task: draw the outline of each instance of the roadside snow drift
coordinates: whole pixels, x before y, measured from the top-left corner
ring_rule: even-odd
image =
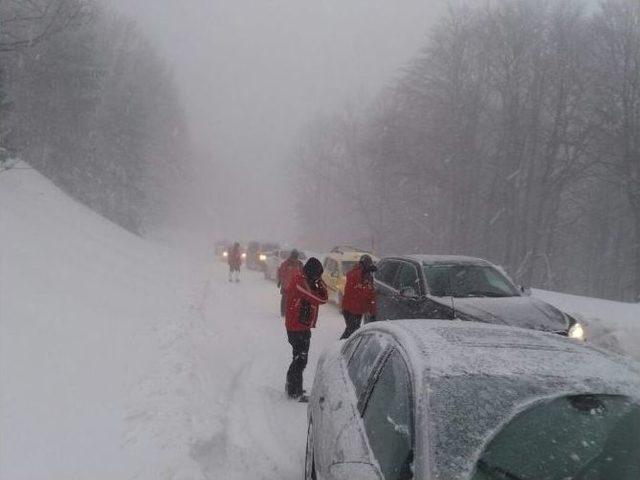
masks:
[[[0,446],[0,477],[15,480],[78,478],[107,479],[128,478],[139,468],[140,456],[123,447],[123,438],[128,426],[125,417],[130,393],[143,375],[156,362],[155,339],[150,337],[154,327],[183,314],[184,278],[165,252],[128,233],[72,200],[39,174],[21,162],[16,168],[0,173],[0,382],[1,389]]]
[[[280,315],[278,289],[255,272],[244,272],[241,284],[228,284],[224,266],[211,258],[187,262],[171,251],[130,234],[75,202],[27,165],[19,164],[17,168],[0,173],[0,382],[0,478],[13,480],[88,479],[190,479],[299,478],[302,469],[306,428],[306,407],[284,399],[284,375],[291,356]],[[338,338],[343,323],[336,311],[326,306],[312,345],[306,384],[310,386],[316,359],[324,346]]]
[[[640,360],[640,303],[625,303],[539,290],[534,290],[533,295],[553,305],[574,317],[586,325],[588,338],[596,345],[621,353],[625,353]]]

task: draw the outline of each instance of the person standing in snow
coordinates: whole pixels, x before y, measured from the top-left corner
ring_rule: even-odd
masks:
[[[294,273],[303,269],[303,265],[299,258],[299,253],[297,250],[293,249],[290,253],[289,257],[279,266],[277,274],[277,285],[280,290],[281,296],[280,308],[281,316],[285,317],[286,301],[286,295],[285,295],[287,286]]]
[[[341,309],[345,322],[346,327],[340,339],[344,339],[348,338],[360,327],[362,318],[364,314],[369,314],[374,320],[376,311],[376,297],[373,279],[373,274],[377,269],[369,255],[362,255],[357,265],[348,272],[346,278],[345,290],[342,301]]]
[[[311,329],[315,327],[317,321],[319,306],[327,302],[328,298],[327,288],[321,278],[323,271],[322,263],[316,257],[310,257],[302,269],[294,272],[285,289],[286,306],[285,317],[285,323],[288,341],[292,348],[292,361],[287,372],[285,388],[289,398],[296,398],[303,402],[308,401],[303,388],[303,372],[306,367],[311,336]]]
[[[235,278],[235,282],[240,282],[239,277],[240,269],[242,262],[242,255],[240,249],[240,245],[237,241],[233,247],[228,253],[229,277],[229,282],[232,282]]]

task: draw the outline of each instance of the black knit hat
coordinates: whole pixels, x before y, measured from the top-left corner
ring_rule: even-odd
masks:
[[[307,261],[303,268],[304,273],[307,278],[313,281],[318,280],[322,276],[323,272],[323,267],[321,263],[318,259],[314,257],[310,257]]]
[[[366,254],[362,255],[359,261],[360,264],[362,269],[366,272],[373,272],[377,271],[377,267],[375,265],[371,256]]]

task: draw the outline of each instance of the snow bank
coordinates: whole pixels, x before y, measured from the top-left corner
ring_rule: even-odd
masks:
[[[563,311],[584,322],[588,328],[587,333],[591,341],[597,345],[631,355],[640,360],[640,304],[619,302],[539,290],[533,290],[533,295],[559,308]]]
[[[131,437],[130,423],[127,419],[131,393],[158,358],[155,341],[150,334],[156,326],[185,315],[185,274],[182,265],[166,251],[122,230],[68,197],[38,173],[22,163],[15,168],[0,173],[0,363],[0,435],[0,477],[15,480],[25,479],[78,478],[106,479],[129,478],[151,459],[128,448],[124,440]]]
[[[283,388],[290,352],[279,311],[279,289],[256,272],[243,272],[242,284],[228,284],[224,265],[207,257],[186,261],[177,253],[128,233],[74,201],[24,163],[0,174],[0,329],[0,479],[31,480],[67,478],[165,480],[272,478],[299,478],[303,468],[306,421],[306,405],[285,400]],[[324,307],[312,344],[305,381],[309,389],[318,355],[324,347],[338,338],[344,323],[335,309]]]

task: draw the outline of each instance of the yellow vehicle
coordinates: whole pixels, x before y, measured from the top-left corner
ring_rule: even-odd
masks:
[[[339,246],[333,248],[325,258],[324,263],[324,268],[323,279],[327,286],[329,291],[329,300],[339,305],[341,305],[346,281],[346,275],[359,261],[362,255],[366,254],[371,255],[375,263],[378,260],[369,252],[345,246]]]

